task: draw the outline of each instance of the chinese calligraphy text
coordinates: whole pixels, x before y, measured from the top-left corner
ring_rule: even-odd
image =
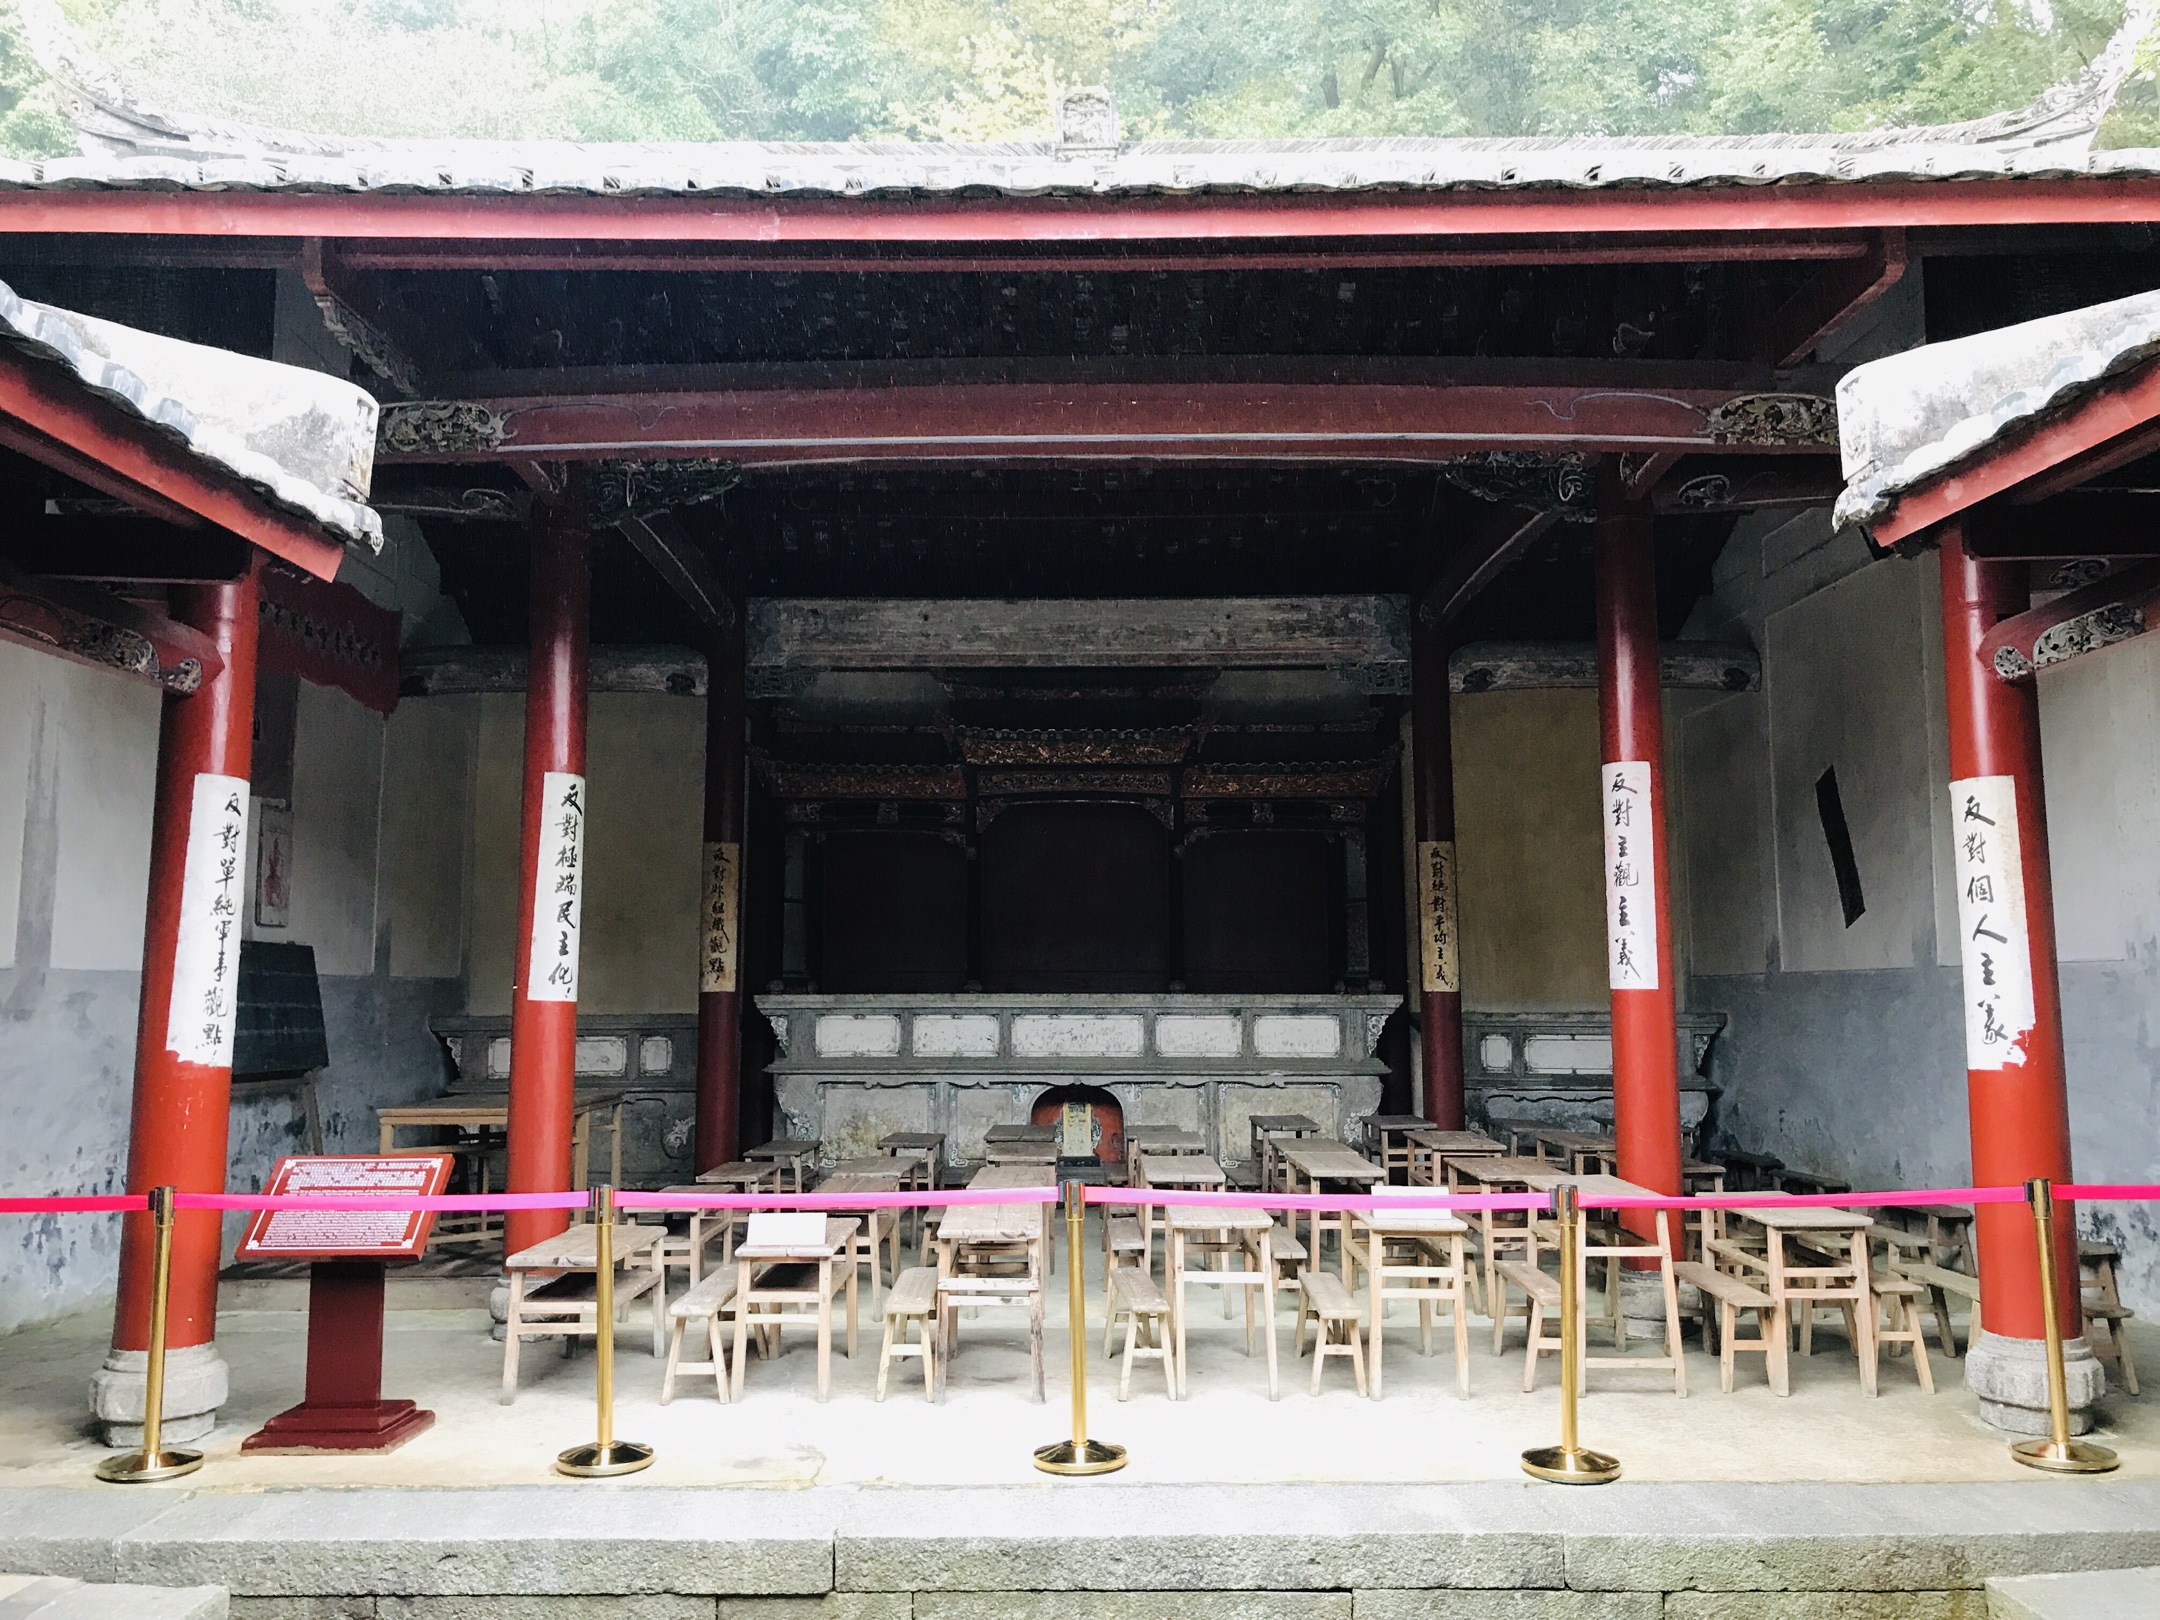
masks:
[[[1658,989],[1659,981],[1655,851],[1651,835],[1652,765],[1642,761],[1622,761],[1600,766],[1600,809],[1604,843],[1604,876],[1608,916],[1609,988],[1616,990]]]
[[[539,1001],[573,1002],[577,999],[581,936],[582,872],[586,785],[582,775],[546,771],[544,775],[538,861],[536,872],[527,999]]]
[[[2021,848],[2013,778],[1989,775],[1950,783],[1953,859],[1959,921],[1968,1070],[1992,1070],[2024,1066],[2029,1057],[2025,1044],[2036,1020]]]
[[[237,1014],[241,901],[246,879],[249,784],[242,778],[203,773],[194,782],[166,1040],[167,1049],[183,1062],[230,1068]]]

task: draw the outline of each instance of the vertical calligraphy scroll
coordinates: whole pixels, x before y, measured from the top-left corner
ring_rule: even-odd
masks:
[[[1417,846],[1418,921],[1421,944],[1421,989],[1430,993],[1457,993],[1460,989],[1456,886],[1456,850],[1453,840],[1420,841]]]
[[[1659,988],[1655,853],[1652,832],[1652,765],[1641,760],[1603,764],[1600,779],[1608,921],[1609,987],[1614,990],[1653,990]]]
[[[700,993],[730,993],[738,988],[739,954],[738,924],[741,862],[741,844],[730,842],[705,842],[701,908],[702,930],[700,965]]]
[[[244,892],[249,785],[246,779],[202,772],[194,780],[166,1038],[167,1049],[180,1061],[219,1068],[230,1068],[236,1022],[241,898]]]
[[[1957,892],[1968,1069],[1982,1071],[2024,1066],[2029,1056],[2025,1046],[2036,1017],[2018,820],[2013,777],[1985,776],[1951,782],[1953,863]]]
[[[524,994],[533,1001],[572,1002],[577,1000],[581,933],[582,865],[587,786],[581,774],[544,772],[528,980]]]

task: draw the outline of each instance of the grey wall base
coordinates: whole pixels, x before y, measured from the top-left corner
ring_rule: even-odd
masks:
[[[1164,1486],[1063,1482],[1016,1488],[715,1490],[569,1485],[463,1490],[273,1490],[249,1494],[97,1488],[0,1490],[0,1567],[97,1580],[215,1583],[231,1589],[234,1616],[265,1620],[508,1620],[611,1616],[691,1620],[1244,1620],[1248,1617],[1428,1620],[1982,1620],[1989,1577],[2160,1564],[2160,1482],[2039,1480],[1977,1485],[1620,1485],[1593,1492],[1514,1482],[1423,1486]]]

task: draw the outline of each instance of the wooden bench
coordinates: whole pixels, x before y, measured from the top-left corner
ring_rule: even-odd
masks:
[[[1560,1282],[1527,1260],[1500,1260],[1493,1269],[1495,1348],[1497,1353],[1507,1310],[1508,1292],[1512,1287],[1526,1296],[1526,1347],[1523,1387],[1526,1393],[1535,1388],[1537,1358],[1544,1352],[1558,1353],[1564,1344],[1558,1329],[1561,1300]],[[1549,1336],[1543,1331],[1549,1314],[1557,1328]]]
[[[592,1226],[580,1224],[506,1258],[504,1265],[510,1279],[506,1304],[502,1404],[512,1404],[517,1391],[521,1344],[531,1337],[562,1336],[565,1356],[572,1352],[575,1339],[613,1331],[616,1323],[597,1323],[596,1240]],[[634,1300],[649,1295],[652,1303],[652,1347],[656,1358],[665,1352],[666,1330],[664,1277],[654,1228],[622,1223],[611,1229],[615,1270],[613,1298],[617,1323]]]
[[[1122,1317],[1126,1327],[1118,1392],[1120,1401],[1128,1400],[1133,1366],[1136,1359],[1154,1359],[1162,1364],[1168,1394],[1176,1396],[1175,1369],[1167,1342],[1169,1302],[1146,1269],[1124,1265],[1110,1273],[1111,1323]]]
[[[1888,1264],[1892,1272],[1910,1279],[1925,1289],[1931,1302],[1940,1340],[1946,1355],[1955,1358],[1959,1353],[1951,1318],[1949,1296],[1955,1295],[1969,1303],[1967,1343],[1976,1342],[1981,1329],[1980,1304],[1980,1285],[1978,1277],[1946,1268],[1930,1262],[1904,1258],[1893,1248]]]
[[[1303,1355],[1305,1324],[1309,1318],[1317,1321],[1311,1394],[1318,1395],[1325,1362],[1331,1355],[1351,1358],[1358,1394],[1367,1395],[1367,1380],[1357,1305],[1339,1278],[1330,1272],[1308,1269],[1300,1276],[1300,1306],[1296,1341],[1298,1354]]]
[[[660,1399],[662,1405],[671,1402],[677,1376],[709,1376],[715,1380],[717,1398],[726,1403],[731,1398],[721,1319],[736,1296],[738,1280],[732,1267],[708,1273],[668,1307],[670,1329]],[[685,1334],[693,1323],[703,1323],[710,1356],[706,1362],[682,1362],[681,1355]]]
[[[884,1325],[875,1396],[880,1403],[886,1398],[889,1367],[894,1358],[912,1356],[921,1360],[926,1400],[936,1400],[932,1321],[937,1305],[937,1274],[933,1267],[908,1267],[897,1276],[884,1302]],[[916,1334],[911,1341],[906,1334],[911,1322]]]
[[[1715,1337],[1720,1358],[1721,1389],[1728,1394],[1733,1391],[1735,1355],[1742,1351],[1764,1354],[1768,1380],[1775,1394],[1789,1395],[1786,1319],[1770,1294],[1704,1262],[1686,1261],[1674,1265],[1675,1282],[1696,1287],[1700,1297],[1699,1313],[1705,1335],[1706,1349],[1712,1334],[1712,1306],[1716,1317]],[[1743,1309],[1756,1312],[1757,1337],[1740,1340],[1737,1333],[1738,1316]]]
[[[1912,1347],[1918,1381],[1923,1391],[1932,1394],[1935,1388],[1918,1304],[1926,1292],[1921,1283],[1901,1275],[1876,1271],[1871,1275],[1871,1288],[1877,1299],[1882,1319],[1878,1322],[1874,1337],[1878,1350],[1884,1345],[1907,1344]]]
[[[1301,1286],[1300,1279],[1309,1257],[1303,1242],[1287,1227],[1279,1222],[1272,1227],[1270,1254],[1278,1269],[1277,1289],[1298,1292]]]

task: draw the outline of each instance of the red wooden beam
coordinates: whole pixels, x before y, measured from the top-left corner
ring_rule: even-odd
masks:
[[[64,379],[54,366],[0,347],[0,442],[149,514],[185,524],[211,522],[324,579],[334,578],[343,550],[313,526],[272,506],[235,476],[217,471],[185,448],[166,431]]]
[[[1863,257],[1830,263],[1817,270],[1769,319],[1755,349],[1761,357],[1786,367],[1803,361],[1903,278],[1908,262],[1905,233],[1901,228],[1882,232]]]
[[[1996,180],[1708,184],[1660,189],[1633,187],[1470,189],[1402,194],[1223,196],[802,198],[783,201],[703,195],[469,195],[448,193],[21,189],[0,194],[0,233],[537,240],[1096,244],[1113,242],[1584,234],[1749,233],[2023,225],[2137,224],[2160,220],[2160,178],[2055,176]]]
[[[2160,418],[2160,366],[2148,366],[2122,385],[2102,391],[1972,463],[1906,494],[1886,517],[1868,526],[1877,546],[1886,546],[1915,535],[1986,500],[2014,491],[2055,493],[2065,487],[2063,470],[2086,479],[2160,448],[2155,418]]]
[[[709,457],[748,463],[1159,456],[1260,459],[1421,460],[1479,449],[1664,450],[1826,454],[1835,426],[1823,408],[1818,429],[1796,442],[1761,442],[1762,418],[1733,387],[1657,388],[1575,384],[1456,384],[1432,382],[963,382],[845,388],[743,388],[630,395],[534,396],[474,400],[495,425],[456,448],[380,452],[380,462],[577,461],[625,457]],[[395,406],[384,417],[394,432]]]
[[[1998,622],[1980,641],[1978,656],[2001,680],[2028,680],[2038,670],[2147,632],[2160,617],[2160,560],[2139,564]]]
[[[223,664],[212,638],[163,614],[90,585],[28,576],[0,563],[0,638],[91,666],[133,677],[180,694],[194,693],[223,670]]]
[[[1737,235],[1539,236],[1417,246],[1324,238],[1291,248],[1275,244],[1259,250],[1231,242],[1175,249],[1067,244],[1003,253],[911,243],[835,249],[819,243],[777,247],[760,243],[578,240],[344,239],[328,245],[346,271],[748,272],[756,271],[873,273],[918,272],[1009,274],[1116,270],[1130,272],[1328,268],[1332,270],[1777,261],[1858,261],[1869,257],[1875,241],[1869,233],[1834,231]]]

